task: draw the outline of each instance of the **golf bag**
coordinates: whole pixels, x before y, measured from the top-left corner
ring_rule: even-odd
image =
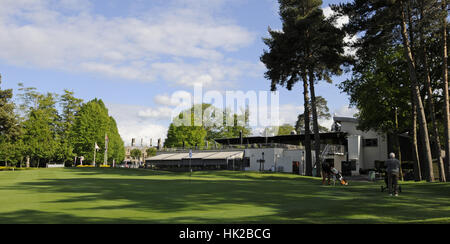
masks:
[[[335,181],[334,179],[340,180],[338,181],[342,184],[340,185],[348,185],[348,183],[344,178],[340,172],[335,168],[332,168],[331,171],[332,172],[334,176],[332,177],[334,178],[333,181]]]

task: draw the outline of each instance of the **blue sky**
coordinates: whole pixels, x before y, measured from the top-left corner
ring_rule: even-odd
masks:
[[[204,84],[204,90],[228,90],[257,91],[270,89],[270,82],[263,77],[265,70],[259,59],[265,47],[261,39],[268,36],[267,28],[280,29],[281,24],[278,14],[278,5],[276,0],[92,0],[3,0],[0,12],[0,72],[3,77],[2,88],[17,88],[17,83],[22,82],[27,86],[37,87],[39,91],[62,93],[64,89],[74,90],[76,96],[88,101],[94,98],[102,98],[118,123],[120,133],[127,144],[133,138],[144,138],[145,142],[165,137],[167,127],[170,122],[168,112],[174,105],[169,102],[170,98],[176,91],[193,92],[192,83]],[[348,97],[335,87],[347,76],[334,78],[334,84],[319,83],[317,94],[325,97],[328,101],[331,112],[341,115],[350,115],[354,110],[348,110]],[[297,115],[303,111],[302,89],[299,83],[291,92],[280,87],[280,120],[292,123]],[[337,3],[342,1],[324,1],[324,9],[331,3]]]

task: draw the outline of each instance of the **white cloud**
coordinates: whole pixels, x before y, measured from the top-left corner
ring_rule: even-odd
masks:
[[[160,104],[158,105],[173,106],[171,107],[179,105],[178,104],[177,102],[172,100],[172,97],[166,94],[162,95],[156,95],[154,98],[155,103]]]
[[[198,2],[174,0],[182,5],[160,11],[151,10],[147,16],[131,17],[108,17],[92,13],[92,3],[88,0],[66,0],[62,1],[44,0],[3,0],[0,12],[0,31],[3,35],[0,39],[0,59],[15,65],[95,73],[118,78],[145,81],[164,80],[173,84],[187,86],[197,82],[211,86],[232,81],[245,74],[245,70],[238,60],[225,59],[227,53],[236,51],[251,44],[256,38],[255,34],[236,24],[214,18],[207,11],[199,12]],[[225,2],[217,0],[207,4],[218,7]]]
[[[334,117],[345,117],[354,118],[356,113],[358,113],[358,110],[349,106],[343,106],[337,109],[332,113],[332,117],[328,120],[321,120],[320,119],[319,124],[329,129],[331,128],[334,122]]]
[[[349,47],[351,45],[355,43],[358,39],[357,35],[353,36],[348,35],[344,38],[344,42],[348,45],[344,49],[346,55],[354,56],[356,53],[357,49]],[[342,28],[344,25],[349,23],[349,17],[347,16],[342,16],[338,18],[335,21],[334,25],[338,28]],[[335,12],[330,8],[332,7],[325,7],[327,8],[323,8],[323,12],[326,18],[330,18]]]
[[[335,24],[336,27],[341,28],[346,24],[349,23],[349,17],[347,16],[342,16],[338,18],[337,18],[334,24]],[[330,18],[335,12],[330,8],[332,7],[326,7],[322,9],[324,14],[326,18]]]
[[[63,10],[80,11],[87,11],[92,8],[92,3],[88,0],[59,0],[55,1],[52,1],[52,5],[55,6],[55,5],[63,9]]]
[[[152,116],[143,116],[141,115],[152,108],[147,107],[130,105],[110,104],[106,104],[108,108],[110,115],[115,118],[118,125],[118,129],[120,134],[126,145],[130,145],[132,137],[136,139],[136,143],[140,144],[141,137],[144,141],[144,145],[148,145],[151,138],[153,141],[153,145],[156,145],[158,139],[165,140],[167,133],[168,126],[166,124],[168,123],[169,119],[166,121],[161,121],[162,118],[156,119]]]
[[[344,39],[344,41],[347,45],[348,46],[344,48],[346,54],[348,55],[355,56],[358,49],[350,47],[350,46],[354,44],[358,41],[358,37],[356,35],[352,36],[347,35]]]
[[[302,104],[301,106],[290,104],[283,104],[285,105],[280,105],[280,111],[279,113],[280,117],[279,122],[280,120],[280,125],[286,124],[295,125],[296,122],[298,118],[298,115],[304,113],[304,107]]]
[[[148,118],[160,120],[167,119],[171,119],[172,117],[172,109],[168,107],[160,107],[158,108],[149,108],[141,110],[138,112],[138,116],[142,118]]]
[[[348,106],[344,106],[338,109],[334,112],[334,116],[339,117],[347,117],[354,118],[355,116],[359,111],[358,109]]]
[[[282,104],[284,105],[279,105],[278,110],[278,117],[276,120],[274,117],[273,123],[266,126],[261,126],[260,127],[261,123],[258,123],[259,126],[256,126],[252,128],[252,134],[255,136],[263,136],[266,129],[267,128],[271,128],[272,130],[275,129],[271,127],[273,127],[280,126],[285,124],[289,124],[293,126],[295,126],[295,124],[298,118],[298,115],[304,113],[304,107],[302,104],[301,106],[293,104]],[[270,113],[271,109],[270,106],[268,107],[258,107],[258,110],[262,111],[266,110]],[[276,131],[272,131],[269,133],[277,133]],[[250,115],[254,112],[250,111]],[[258,112],[257,110],[256,113]]]
[[[150,145],[150,140],[152,140],[152,146],[158,145],[157,144],[158,139],[161,139],[162,143],[165,141],[167,134],[167,127],[162,125],[147,123],[135,123],[131,122],[124,126],[119,125],[119,129],[121,136],[125,143],[125,145],[130,145],[133,138],[135,139],[138,146],[142,138],[144,142],[144,146]]]
[[[183,107],[188,108],[192,106],[193,104],[193,94],[186,91],[176,91],[170,96],[166,94],[161,94],[157,95],[154,97],[154,101],[156,104],[168,107]]]
[[[283,104],[285,105],[280,105],[279,110],[279,125],[288,124],[295,126],[295,124],[298,118],[298,115],[304,113],[304,107],[292,104]],[[331,128],[334,122],[333,117],[347,117],[354,118],[358,111],[357,109],[349,106],[342,106],[334,111],[331,118],[329,120],[323,119],[319,119],[319,124],[329,129]],[[260,136],[264,134],[265,127],[256,127],[252,129],[254,136]],[[272,125],[275,126],[277,125]]]

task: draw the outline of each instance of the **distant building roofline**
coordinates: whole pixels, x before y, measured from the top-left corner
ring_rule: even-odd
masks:
[[[358,123],[358,119],[351,117],[338,117],[336,116],[333,118],[336,123],[336,121],[345,122],[351,122]]]
[[[227,138],[215,139],[216,142],[223,145],[234,145],[267,144],[280,144],[299,145],[299,143],[305,141],[305,134],[299,134],[297,135],[283,135],[267,137],[259,136],[248,137],[238,138]],[[320,134],[320,139],[324,141],[329,140],[333,140],[341,143],[335,143],[338,144],[343,143],[346,139],[347,133],[343,132],[325,132]]]

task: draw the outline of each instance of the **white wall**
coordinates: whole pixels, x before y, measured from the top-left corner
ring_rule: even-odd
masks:
[[[63,164],[47,164],[46,167],[49,168],[65,168],[65,165]]]
[[[359,170],[362,166],[363,162],[363,157],[364,153],[362,149],[362,139],[361,135],[357,135],[353,134],[348,136],[348,160],[351,161],[355,160],[356,162],[356,169],[352,171],[352,174],[358,174]]]
[[[277,168],[279,168],[279,166],[282,166],[282,172],[286,172],[293,173],[293,162],[299,162],[300,173],[302,174],[304,170],[303,163],[303,150],[284,150],[281,155],[279,159],[278,157],[277,164]]]
[[[342,172],[342,163],[343,161],[347,161],[347,157],[344,153],[344,155],[326,155],[324,158],[324,160],[329,159],[333,159],[334,161],[334,167],[340,172]]]
[[[245,149],[244,152],[244,156],[250,158],[250,167],[245,169],[247,170],[254,171],[259,171],[260,169],[260,165],[261,164],[256,161],[262,159],[262,152],[264,152],[264,158],[265,162],[263,165],[263,170],[269,170],[274,163],[275,148],[264,148],[260,149]]]
[[[264,152],[264,157],[265,161],[264,166],[264,170],[269,170],[276,165],[278,169],[281,167],[283,172],[292,173],[293,169],[292,165],[294,161],[300,162],[300,172],[303,168],[303,150],[287,150],[280,148],[265,148],[261,149],[245,149],[245,157],[250,158],[250,167],[245,169],[251,171],[259,171],[261,165],[256,161],[262,159],[262,152]],[[276,156],[279,155],[279,157]]]
[[[342,124],[341,131],[349,134],[349,158],[351,161],[352,156],[351,152],[359,151],[360,156],[355,158],[359,158],[359,165],[357,165],[357,171],[359,171],[359,168],[366,169],[371,169],[375,167],[374,163],[376,160],[385,161],[388,155],[388,145],[386,136],[378,133],[374,131],[369,131],[365,132],[356,129],[357,125],[357,121],[344,121],[340,123]],[[375,147],[367,147],[363,145],[364,139],[377,139],[379,145]],[[355,148],[355,142],[350,142],[353,140],[358,140],[356,139],[352,139],[351,140],[352,136],[360,136],[359,144],[359,149]]]

